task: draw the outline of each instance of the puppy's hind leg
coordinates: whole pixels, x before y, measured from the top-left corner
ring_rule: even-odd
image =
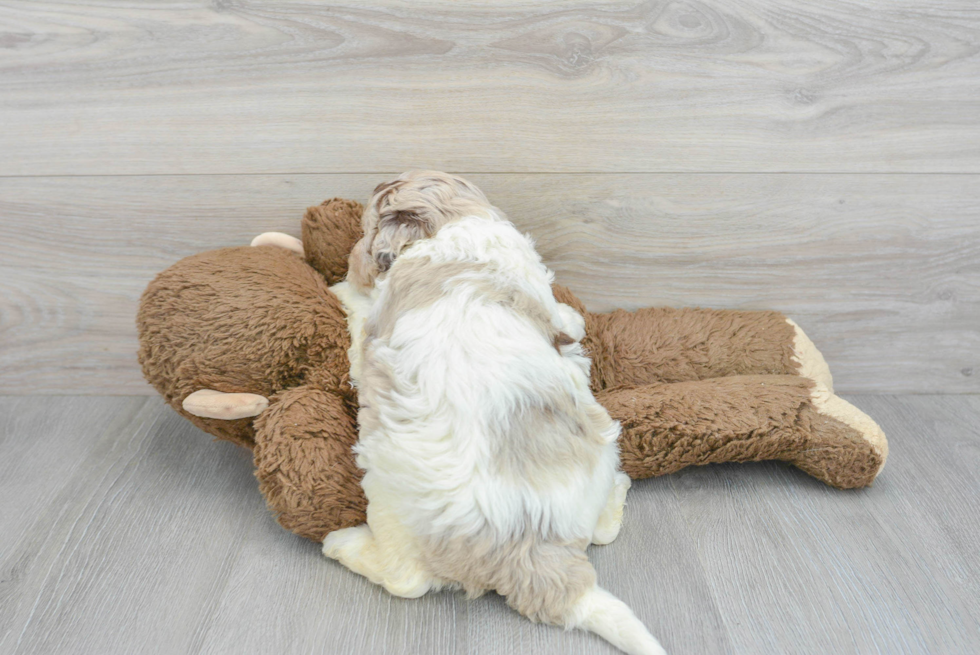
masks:
[[[602,545],[611,543],[619,534],[622,524],[626,496],[631,484],[630,478],[624,472],[618,471],[615,475],[614,484],[611,490],[605,507],[600,515],[591,540],[593,544]]]
[[[330,533],[324,538],[322,551],[324,555],[339,562],[352,571],[370,579],[374,582],[380,584],[377,559],[374,552],[376,548],[371,530],[366,524],[353,527],[337,530]]]
[[[403,542],[399,545],[391,543],[388,539],[381,540],[377,539],[368,524],[339,530],[327,535],[323,542],[323,552],[325,556],[336,560],[351,570],[386,588],[393,595],[406,598],[418,598],[431,589],[443,587],[440,581],[429,575],[410,551],[409,542]]]

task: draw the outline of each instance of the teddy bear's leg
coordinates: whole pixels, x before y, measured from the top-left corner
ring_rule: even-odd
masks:
[[[261,492],[282,526],[304,537],[319,541],[329,532],[364,523],[367,502],[360,485],[361,473],[356,464],[352,448],[357,438],[356,422],[348,400],[339,394],[307,386],[299,386],[282,391],[271,398],[269,408],[255,419],[255,443],[253,455]]]
[[[627,492],[631,485],[630,477],[622,472],[616,472],[615,481],[605,507],[600,515],[591,540],[593,544],[604,545],[611,543],[619,534],[621,528]]]
[[[876,456],[881,460],[874,472],[875,477],[884,466],[888,453],[888,444],[884,432],[872,418],[847,401],[834,394],[832,390],[820,383],[816,383],[811,390],[811,401],[817,416],[817,427],[826,426],[834,422],[845,425],[860,435],[862,440],[870,445]],[[822,449],[815,447],[803,457],[794,460],[794,464],[807,472],[827,470],[834,466],[833,458],[835,454],[831,443]]]
[[[867,415],[809,378],[787,375],[730,376],[700,381],[658,384],[601,392],[596,396],[614,418],[621,422],[623,430],[620,442],[622,469],[634,479],[674,472],[691,465],[737,461],[781,460],[789,462],[826,483],[839,488],[867,487],[884,466],[888,444],[880,428]]]

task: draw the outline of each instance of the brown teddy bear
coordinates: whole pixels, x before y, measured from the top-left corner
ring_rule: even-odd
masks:
[[[361,204],[336,198],[308,210],[302,224],[302,242],[266,236],[261,246],[220,249],[185,258],[157,276],[143,293],[137,321],[140,341],[139,359],[145,376],[175,410],[212,435],[252,449],[261,491],[283,527],[320,542],[328,532],[364,522],[366,505],[352,448],[357,438],[357,397],[349,382],[349,332],[343,307],[329,287],[344,279],[350,250],[361,235]],[[888,443],[879,427],[864,413],[833,394],[831,376],[822,356],[797,325],[778,313],[659,308],[591,314],[569,290],[555,284],[555,298],[576,308],[585,318],[587,335],[582,342],[592,359],[591,386],[597,398],[623,427],[620,443],[623,470],[635,479],[671,473],[691,465],[735,461],[782,460],[831,485],[842,489],[869,485],[885,464]]]

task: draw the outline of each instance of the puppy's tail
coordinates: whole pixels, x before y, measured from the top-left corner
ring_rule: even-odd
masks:
[[[596,585],[596,574],[584,551],[582,543],[550,542],[530,537],[514,543],[504,554],[497,551],[486,562],[493,565],[490,578],[475,588],[493,588],[506,597],[509,606],[533,620],[594,632],[630,655],[666,655],[665,651],[625,603]]]
[[[590,631],[600,636],[630,655],[666,655],[666,652],[626,604],[598,586],[593,586],[571,607],[566,616],[565,625],[569,628],[575,627]]]

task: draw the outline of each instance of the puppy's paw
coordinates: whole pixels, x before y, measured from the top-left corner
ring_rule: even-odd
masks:
[[[403,567],[403,569],[396,572],[396,576],[385,578],[382,583],[386,590],[394,596],[411,599],[420,597],[436,586],[434,580],[418,567]]]
[[[558,303],[558,312],[560,316],[562,324],[560,330],[565,334],[574,342],[579,342],[585,337],[586,333],[584,318],[571,306],[564,303]]]
[[[393,595],[405,598],[418,598],[432,589],[441,587],[439,581],[428,575],[417,562],[397,552],[380,553],[378,545],[368,524],[339,530],[327,535],[323,542],[323,554],[329,558],[334,559],[352,571],[364,576],[374,583],[382,586]]]
[[[621,530],[626,496],[627,492],[631,485],[630,478],[624,473],[617,471],[613,488],[605,508],[599,518],[592,537],[592,543],[598,545],[606,545],[615,540]]]
[[[337,560],[349,568],[355,568],[352,564],[360,561],[364,550],[372,541],[373,537],[369,527],[365,524],[349,528],[341,529],[330,533],[324,538],[322,552],[326,557]]]
[[[621,528],[621,521],[617,522],[606,521],[601,518],[595,529],[592,539],[592,543],[596,545],[606,545],[613,542],[617,538]]]

